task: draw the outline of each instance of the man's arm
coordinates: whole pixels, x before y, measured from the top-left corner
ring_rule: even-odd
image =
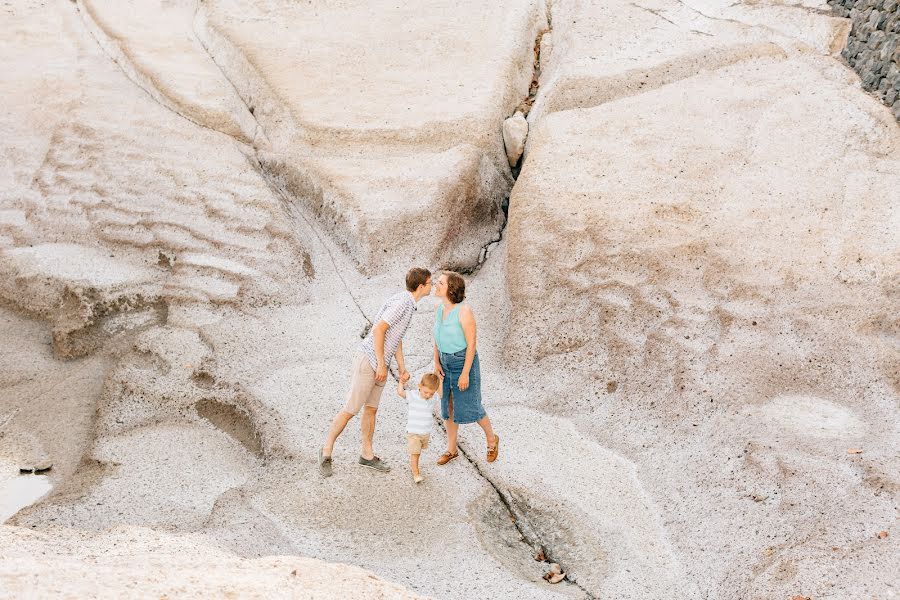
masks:
[[[434,342],[434,372],[439,378],[443,378],[444,374],[441,366],[440,359],[440,354],[436,342]]]
[[[410,376],[408,372],[405,367],[405,360],[403,354],[403,350],[402,339],[394,355],[397,362],[398,368],[399,379],[401,383],[405,383],[409,380]]]
[[[385,320],[380,320],[373,328],[373,333],[374,349],[377,363],[375,380],[378,382],[382,382],[386,381],[387,375],[387,368],[384,356],[384,348],[386,332],[390,325]]]

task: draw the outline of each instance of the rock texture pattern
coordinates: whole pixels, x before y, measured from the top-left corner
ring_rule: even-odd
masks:
[[[711,599],[890,597],[896,580],[900,371],[900,127],[839,58],[852,22],[830,14],[824,0],[618,0],[361,2],[348,0],[49,0],[0,6],[0,99],[0,517],[0,596],[168,596]],[[480,428],[461,428],[462,457],[442,468],[433,464],[447,439],[439,427],[423,460],[425,483],[414,486],[406,469],[405,406],[388,390],[378,413],[376,451],[395,468],[385,475],[357,467],[359,433],[355,420],[336,446],[333,478],[322,479],[315,468],[318,447],[345,394],[353,351],[384,298],[398,291],[409,265],[469,271],[467,298],[477,317],[485,405],[503,441],[499,460],[488,464]],[[422,300],[403,348],[414,378],[431,369],[434,299]],[[542,579],[554,563],[566,577],[555,586]],[[53,465],[45,474],[19,473],[44,461]]]
[[[830,3],[839,15],[850,18],[852,25],[849,41],[842,54],[860,75],[864,88],[876,94],[891,108],[896,118],[900,121],[900,5],[894,0],[831,0]]]

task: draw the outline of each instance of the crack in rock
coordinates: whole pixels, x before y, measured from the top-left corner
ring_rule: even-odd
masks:
[[[539,531],[531,523],[526,512],[521,509],[512,495],[489,477],[460,442],[458,446],[459,453],[465,458],[475,471],[494,491],[524,543],[532,549],[532,557],[537,553],[542,553],[547,563],[555,563],[559,564],[563,572],[569,573],[565,563],[556,550],[548,545]],[[573,579],[567,577],[563,581],[578,588],[589,600],[598,600],[598,597]],[[434,418],[446,436],[446,429],[442,420],[436,417]]]

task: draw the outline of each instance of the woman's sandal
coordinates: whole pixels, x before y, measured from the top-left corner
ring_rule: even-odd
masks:
[[[444,465],[459,456],[459,452],[453,453],[452,455],[449,451],[445,452],[438,458],[437,463],[439,465]]]
[[[488,446],[487,451],[487,462],[493,462],[497,459],[499,451],[499,446],[500,440],[499,435],[495,435],[495,443],[492,448],[492,446]]]

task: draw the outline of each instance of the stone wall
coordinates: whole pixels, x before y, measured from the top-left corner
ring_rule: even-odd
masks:
[[[852,27],[847,46],[842,54],[861,77],[864,88],[876,94],[892,109],[895,116],[900,120],[900,0],[829,0],[829,3],[840,16],[852,19]]]

